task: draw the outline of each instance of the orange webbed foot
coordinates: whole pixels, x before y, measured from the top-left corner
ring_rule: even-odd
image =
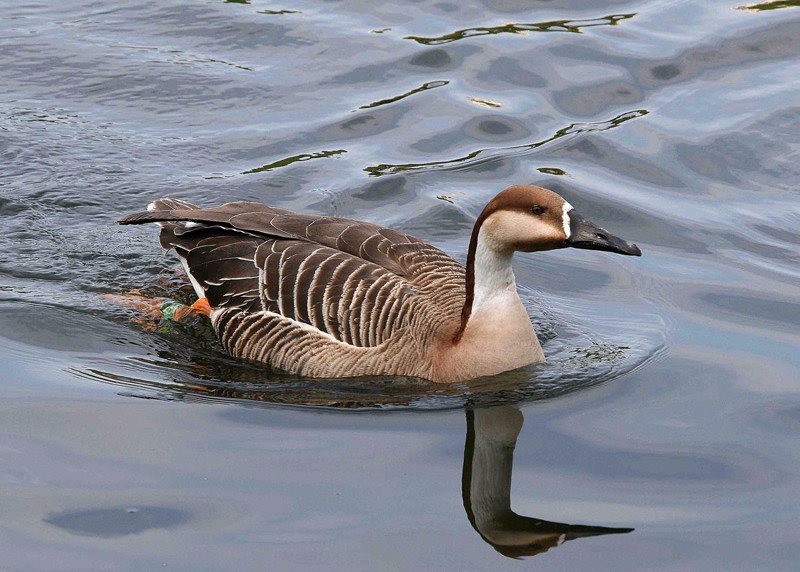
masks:
[[[203,297],[194,302],[189,308],[195,313],[203,315],[210,317],[212,309],[206,297]]]

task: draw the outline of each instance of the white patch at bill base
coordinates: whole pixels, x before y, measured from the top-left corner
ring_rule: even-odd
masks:
[[[568,212],[574,208],[568,202],[564,201],[562,208],[562,219],[563,229],[565,233],[567,239],[569,239],[571,234],[570,223],[571,223],[570,218]]]

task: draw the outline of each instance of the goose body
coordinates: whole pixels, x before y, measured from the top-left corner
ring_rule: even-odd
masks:
[[[176,251],[200,300],[207,299],[212,324],[223,346],[234,357],[261,362],[273,368],[310,377],[343,377],[377,375],[413,376],[439,382],[454,382],[494,374],[545,360],[528,315],[517,293],[511,262],[514,251],[533,251],[572,246],[639,255],[638,248],[606,233],[572,213],[571,207],[559,195],[538,186],[517,186],[504,190],[485,207],[473,229],[466,268],[438,249],[413,236],[364,221],[302,214],[253,202],[235,202],[204,209],[182,200],[160,199],[149,205],[148,210],[121,218],[120,224],[159,223],[161,245]]]

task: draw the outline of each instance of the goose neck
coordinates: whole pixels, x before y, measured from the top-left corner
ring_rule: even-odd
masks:
[[[482,224],[483,215],[476,223],[471,236],[466,268],[465,301],[462,310],[460,327],[454,338],[455,343],[459,342],[466,328],[470,317],[481,310],[488,309],[509,298],[509,296],[516,297],[516,284],[512,266],[513,250],[500,247],[498,242]]]
[[[472,313],[476,313],[485,308],[490,307],[507,298],[510,293],[516,296],[516,284],[512,266],[513,251],[500,249],[496,247],[485,229],[480,230],[476,245],[473,266],[473,290]]]

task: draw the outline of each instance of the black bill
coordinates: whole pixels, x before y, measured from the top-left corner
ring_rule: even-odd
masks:
[[[573,211],[569,211],[568,215],[570,219],[570,235],[566,242],[566,246],[570,247],[605,251],[634,256],[641,256],[641,250],[634,244],[615,236],[592,223]]]

